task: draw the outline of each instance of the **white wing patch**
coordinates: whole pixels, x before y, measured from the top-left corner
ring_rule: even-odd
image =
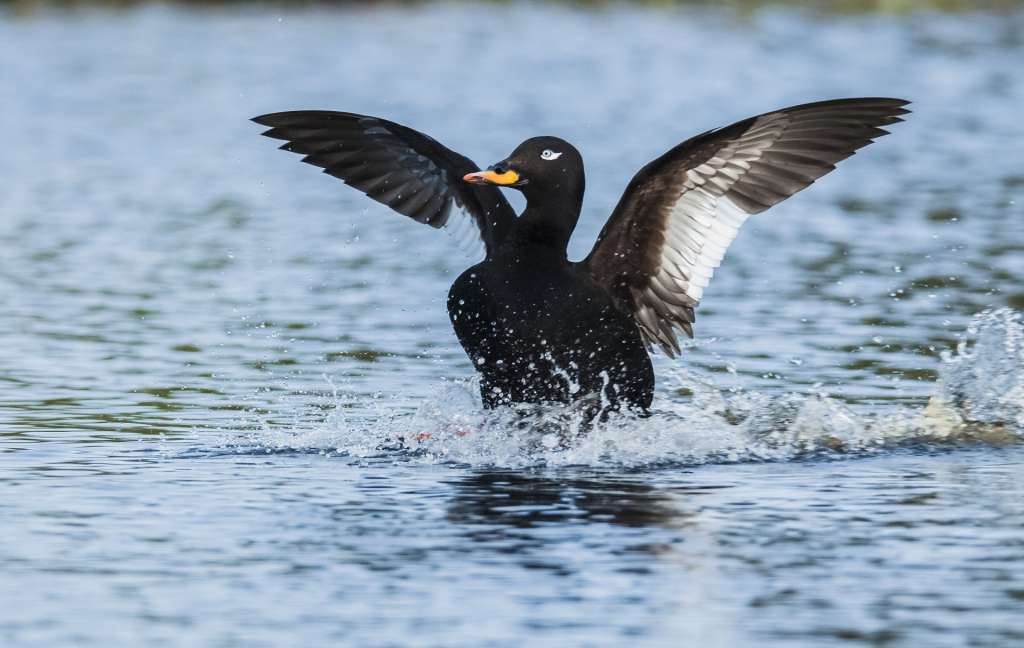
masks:
[[[634,300],[638,305],[637,320],[649,340],[660,344],[671,355],[679,350],[675,328],[692,337],[693,308],[697,306],[716,269],[720,266],[726,251],[749,216],[728,198],[709,195],[702,189],[696,189],[684,195],[673,208],[665,234],[659,269],[642,292],[634,290]]]
[[[649,340],[658,343],[667,350],[679,351],[675,328],[692,337],[693,309],[699,302],[715,271],[720,265],[728,248],[751,213],[740,207],[727,194],[737,181],[747,174],[751,165],[779,138],[788,120],[782,115],[762,125],[756,125],[739,140],[720,149],[717,154],[695,168],[687,170],[677,200],[670,206],[663,235],[659,268],[645,288],[633,291],[637,320]]]
[[[666,234],[666,242],[662,251],[660,271],[656,277],[662,283],[686,294],[694,303],[699,302],[716,269],[721,263],[727,249],[737,235],[739,229],[750,215],[743,211],[726,197],[707,196],[701,188],[686,194],[673,208]]]

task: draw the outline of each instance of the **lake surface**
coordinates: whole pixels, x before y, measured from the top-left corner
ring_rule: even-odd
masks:
[[[573,8],[528,4],[305,9],[180,9],[153,5],[130,10],[0,14],[0,259],[0,644],[7,646],[956,646],[1024,646],[1024,322],[1024,24],[1024,13],[817,14],[778,7],[740,14],[709,9]],[[501,159],[524,137],[551,132],[576,143],[588,164],[588,195],[570,256],[584,256],[633,171],[685,137],[774,107],[857,94],[912,98],[914,115],[814,187],[746,224],[704,297],[693,342],[678,361],[659,356],[654,417],[617,419],[579,439],[557,410],[528,422],[481,410],[468,362],[450,330],[444,303],[449,283],[471,262],[445,234],[406,220],[274,147],[247,118],[279,109],[330,108],[380,115],[419,128],[483,164]]]

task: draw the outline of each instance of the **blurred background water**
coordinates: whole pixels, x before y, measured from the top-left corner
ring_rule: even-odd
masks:
[[[16,3],[0,7],[0,515],[0,644],[7,646],[519,645],[1024,646],[1024,310],[1024,10],[1014,2],[976,9],[965,3],[663,5],[449,4],[180,6],[148,3],[119,10]],[[526,422],[480,410],[469,364],[450,330],[444,304],[448,284],[470,262],[447,237],[392,213],[274,147],[247,118],[279,109],[324,108],[376,114],[418,128],[487,165],[530,135],[557,134],[577,144],[587,162],[588,194],[570,256],[583,257],[633,172],[674,144],[697,132],[788,104],[859,94],[913,99],[910,119],[807,191],[747,223],[698,309],[697,339],[677,362],[659,357],[655,417],[618,420],[584,438],[557,439],[546,420]]]

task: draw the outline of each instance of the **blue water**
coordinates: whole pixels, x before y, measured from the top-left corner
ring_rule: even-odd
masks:
[[[144,7],[0,15],[0,455],[0,646],[808,646],[1024,646],[1024,303],[1024,72],[1024,13],[822,13],[776,7],[756,10],[441,4],[330,9]],[[704,296],[693,341],[678,361],[657,357],[658,390],[651,419],[618,418],[586,435],[568,412],[548,411],[528,421],[480,409],[469,363],[450,330],[445,307],[446,288],[470,261],[446,235],[402,218],[274,147],[247,118],[279,109],[330,108],[381,115],[423,130],[483,164],[501,159],[524,137],[551,132],[576,143],[587,161],[588,195],[570,256],[582,258],[634,170],[691,134],[786,104],[859,94],[913,99],[909,120],[805,192],[747,223]]]

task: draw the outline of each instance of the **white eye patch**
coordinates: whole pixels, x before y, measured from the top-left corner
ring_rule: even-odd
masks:
[[[542,152],[540,157],[545,160],[554,160],[559,158],[562,154],[561,152],[557,152],[550,149],[546,149],[542,151]]]

